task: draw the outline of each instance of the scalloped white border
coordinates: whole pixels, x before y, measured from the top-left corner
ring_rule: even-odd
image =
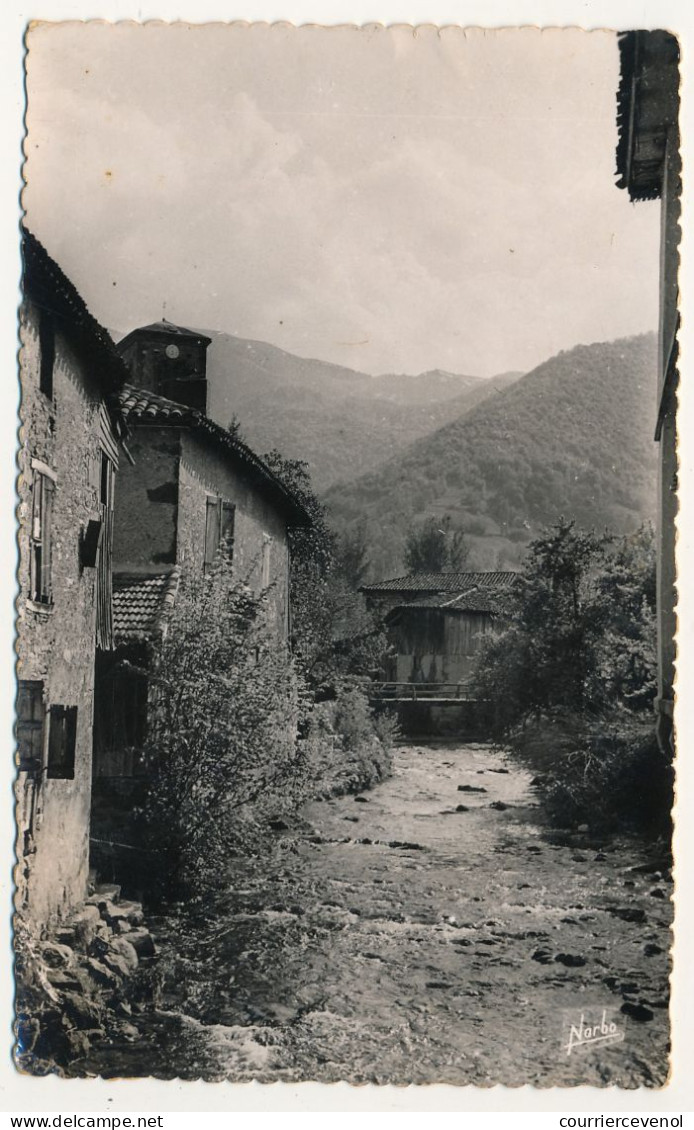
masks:
[[[687,306],[693,262],[688,232],[689,138],[694,137],[694,98],[689,94],[694,80],[694,6],[690,0],[465,0],[170,0],[38,0],[30,7],[23,0],[5,0],[0,13],[0,226],[3,253],[0,259],[0,339],[3,349],[3,379],[0,383],[0,574],[6,580],[0,612],[0,731],[4,818],[0,824],[5,865],[0,868],[0,886],[5,912],[0,911],[0,949],[5,960],[0,977],[1,1029],[5,1037],[0,1044],[0,1112],[155,1112],[212,1111],[243,1112],[278,1112],[303,1125],[307,1112],[374,1112],[397,1112],[399,1120],[419,1112],[466,1112],[466,1125],[478,1124],[472,1112],[525,1112],[515,1123],[521,1127],[538,1125],[531,1112],[677,1113],[694,1111],[694,1008],[686,1006],[694,997],[694,694],[687,693],[694,684],[694,586],[679,581],[678,725],[679,757],[675,841],[677,904],[673,1013],[674,1043],[671,1082],[664,1090],[632,1092],[589,1088],[536,1090],[532,1088],[374,1087],[185,1083],[153,1081],[34,1080],[19,1076],[9,1063],[12,985],[9,969],[10,873],[14,850],[12,797],[13,627],[15,420],[17,397],[15,373],[20,168],[23,131],[22,34],[29,19],[182,20],[194,23],[214,21],[318,23],[331,25],[380,23],[497,28],[522,26],[602,28],[666,27],[680,35],[683,50],[682,121],[685,190],[681,279],[683,326],[680,337],[680,512],[678,522],[678,565],[680,578],[694,577],[694,388],[686,373],[692,331]],[[558,1117],[543,1124],[558,1126]]]

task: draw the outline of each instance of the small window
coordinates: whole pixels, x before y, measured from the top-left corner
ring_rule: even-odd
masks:
[[[270,584],[271,578],[271,569],[272,539],[269,535],[264,535],[262,554],[262,584],[263,588],[267,588]]]
[[[32,514],[30,536],[30,599],[37,604],[48,605],[52,604],[51,573],[52,543],[52,517],[55,483],[48,468],[34,466],[32,501]]]
[[[51,705],[49,730],[48,749],[47,775],[48,779],[74,779],[77,718],[77,706]]]
[[[217,497],[208,495],[206,505],[206,518],[205,551],[204,561],[206,569],[213,563],[221,551],[227,561],[231,563],[233,556],[235,514],[235,505]]]
[[[39,319],[40,379],[40,391],[52,401],[53,395],[53,379],[55,359],[55,328],[52,316],[46,311],[41,311]]]
[[[43,762],[45,711],[43,699],[43,682],[32,680],[20,680],[18,685],[17,704],[17,722],[16,726],[17,746],[20,772],[40,773]]]

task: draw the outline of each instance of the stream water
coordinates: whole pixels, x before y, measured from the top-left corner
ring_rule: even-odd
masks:
[[[585,831],[559,837],[545,825],[527,773],[489,746],[448,746],[397,749],[393,776],[364,795],[317,802],[305,807],[303,831],[280,833],[275,862],[252,880],[237,867],[211,915],[192,920],[184,907],[153,924],[161,955],[159,1008],[135,1019],[139,1038],[113,1036],[73,1069],[79,1074],[244,1080],[405,1083],[658,1086],[667,1076],[671,883],[651,849],[628,839],[598,839]]]

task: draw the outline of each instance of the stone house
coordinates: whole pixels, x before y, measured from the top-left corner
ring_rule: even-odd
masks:
[[[128,373],[108,334],[89,313],[77,290],[32,234],[23,230],[23,299],[20,312],[21,440],[18,486],[19,548],[17,614],[17,833],[16,904],[38,925],[66,914],[86,897],[89,867],[89,826],[92,773],[92,724],[96,649],[106,652],[113,646],[111,598],[111,558],[114,485],[122,420],[115,400]]]
[[[125,386],[120,395],[120,408],[129,431],[125,443],[128,459],[121,460],[114,518],[113,572],[115,652],[102,658],[98,669],[94,763],[95,802],[92,829],[97,858],[103,865],[119,835],[130,798],[143,771],[139,753],[146,731],[149,691],[146,673],[152,644],[167,625],[167,610],[174,604],[180,576],[205,573],[220,552],[231,561],[234,576],[257,592],[268,589],[268,612],[279,641],[289,640],[289,529],[310,524],[310,517],[296,497],[246,444],[207,416],[206,348],[211,339],[165,322],[129,333],[119,347],[133,377],[148,387]],[[177,403],[161,393],[175,389],[180,399]]]
[[[387,683],[394,684],[396,696],[408,697],[410,693],[405,684],[419,687],[419,691],[438,698],[461,697],[473,671],[475,656],[484,638],[504,616],[518,573],[508,572],[460,572],[417,574],[387,580],[361,587],[369,605],[381,614],[391,647],[384,676]]]
[[[658,690],[655,702],[658,738],[661,749],[670,755],[673,746],[676,604],[675,522],[677,511],[677,438],[676,434],[677,354],[681,170],[679,120],[679,45],[676,37],[666,30],[624,32],[619,38],[620,80],[617,101],[618,114],[617,185],[627,191],[632,202],[661,199],[660,309],[659,314],[659,361],[653,419],[655,440],[659,445],[657,560],[658,656]]]

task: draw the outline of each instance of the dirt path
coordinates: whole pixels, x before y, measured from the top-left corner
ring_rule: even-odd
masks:
[[[663,1084],[667,1073],[667,1009],[670,884],[644,850],[626,841],[598,842],[585,831],[561,842],[544,826],[526,772],[484,746],[398,749],[393,777],[360,798],[348,797],[310,805],[305,814],[312,830],[297,842],[289,838],[277,864],[258,887],[244,887],[240,876],[220,918],[181,939],[175,919],[161,924],[163,945],[179,951],[175,960],[164,958],[165,1006],[135,1043],[106,1047],[86,1067],[96,1073],[243,1079],[418,1083],[653,1086]],[[566,1048],[570,1028],[604,1021],[608,1040]]]

